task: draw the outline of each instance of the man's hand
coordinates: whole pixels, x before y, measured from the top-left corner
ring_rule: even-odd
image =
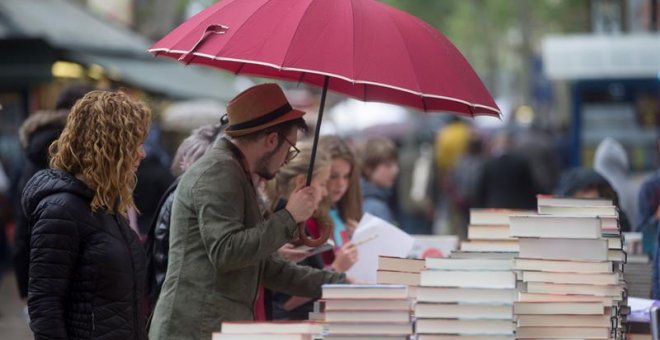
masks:
[[[304,222],[312,216],[317,207],[315,194],[316,195],[314,188],[302,185],[296,187],[290,196],[287,204],[285,208],[291,215],[296,223],[300,223]]]
[[[350,243],[346,243],[337,251],[335,255],[335,259],[332,264],[332,268],[337,272],[344,273],[350,269],[357,260],[358,253],[357,248],[354,244]]]
[[[283,246],[277,251],[279,255],[286,259],[295,263],[297,263],[303,260],[311,255],[311,252],[300,250],[295,250],[293,244],[288,243]]]

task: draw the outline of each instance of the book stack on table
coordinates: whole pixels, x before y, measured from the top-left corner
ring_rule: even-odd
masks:
[[[511,258],[515,257],[519,249],[518,240],[510,236],[510,216],[525,215],[533,213],[535,211],[523,210],[495,209],[470,209],[470,223],[468,227],[468,240],[460,243],[460,251],[455,251],[451,253],[450,257],[455,258]]]
[[[417,289],[420,283],[420,273],[425,269],[425,259],[418,259],[402,258],[386,256],[379,256],[377,274],[377,284],[385,284],[406,285],[408,288],[408,294],[411,299],[413,304],[416,296]]]
[[[426,258],[426,270],[421,273],[421,284],[417,293],[417,303],[414,310],[416,321],[416,331],[419,340],[482,339],[514,339],[514,328],[512,305],[516,296],[516,279],[512,269],[512,259],[480,259]]]
[[[413,333],[413,327],[410,314],[410,301],[408,297],[407,287],[403,285],[368,285],[332,284],[322,286],[322,298],[325,304],[325,319],[327,330],[324,339],[354,340],[352,339],[369,340],[383,339],[388,340],[407,340]]]
[[[522,284],[518,299],[514,304],[514,312],[517,323],[516,337],[528,339],[573,339],[577,338],[600,339],[623,338],[621,326],[626,310],[626,291],[622,273],[625,260],[618,223],[617,208],[608,200],[559,198],[540,196],[537,215],[515,216],[510,217],[510,235],[519,239],[519,255],[514,261],[514,267]]]
[[[252,340],[256,339],[263,340],[309,340],[320,339],[323,329],[321,325],[313,322],[295,322],[278,321],[274,322],[223,322],[221,326],[221,332],[212,334],[212,340]]]

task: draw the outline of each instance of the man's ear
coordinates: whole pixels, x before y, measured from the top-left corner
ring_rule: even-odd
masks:
[[[268,134],[267,133],[265,140],[264,139],[265,146],[268,151],[272,151],[275,150],[279,143],[279,137],[277,133],[278,132],[272,132]]]

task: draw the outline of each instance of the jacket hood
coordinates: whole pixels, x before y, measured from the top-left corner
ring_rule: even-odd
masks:
[[[596,150],[594,158],[594,169],[612,181],[611,177],[615,177],[626,176],[629,171],[629,161],[625,150],[619,142],[613,139],[608,137],[599,144]]]
[[[60,193],[69,193],[88,201],[91,201],[95,193],[82,182],[69,173],[61,170],[53,169],[46,169],[38,172],[28,181],[23,192],[21,204],[26,215],[30,216],[34,211],[40,202],[45,198],[52,195]]]
[[[58,111],[43,111],[32,114],[23,124],[19,130],[19,136],[21,144],[24,149],[28,159],[40,168],[44,168],[48,167],[48,148],[59,136],[66,123],[68,111],[64,110]]]
[[[376,185],[361,178],[361,186],[363,197],[367,198],[368,197],[372,197],[387,201],[392,193],[392,189],[383,188]]]

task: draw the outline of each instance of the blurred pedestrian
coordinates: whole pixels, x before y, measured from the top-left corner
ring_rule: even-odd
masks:
[[[597,147],[594,158],[594,169],[605,178],[614,188],[619,198],[621,208],[627,216],[631,225],[638,225],[637,212],[637,188],[630,179],[630,168],[629,159],[625,150],[619,142],[612,138],[607,137]]]
[[[399,225],[392,208],[388,203],[392,195],[392,191],[396,181],[399,172],[398,157],[398,151],[395,144],[389,139],[384,137],[375,137],[367,140],[362,151],[362,169],[363,179],[361,183],[361,187],[363,196],[363,211],[385,220],[393,224]]]
[[[129,227],[126,218],[128,209],[134,206],[132,191],[135,185],[135,172],[144,155],[143,144],[150,123],[151,113],[145,105],[120,92],[93,91],[88,93],[73,106],[60,136],[50,147],[50,169],[39,171],[27,184],[23,193],[22,205],[30,221],[30,253],[28,299],[30,326],[36,339],[146,339],[144,308],[144,253],[137,236]]]
[[[512,151],[512,144],[511,135],[507,132],[502,132],[495,137],[490,157],[486,162],[481,176],[477,185],[478,190],[476,197],[475,207],[482,208],[523,209],[536,209],[537,204],[536,200],[537,188],[529,162]]]
[[[147,293],[149,300],[149,310],[153,311],[165,278],[168,262],[170,226],[171,214],[175,191],[178,185],[180,176],[175,181],[167,188],[158,203],[157,209],[158,214],[153,218],[147,234],[145,247],[147,252]],[[222,124],[209,124],[196,129],[180,144],[176,152],[172,166],[172,174],[179,175],[186,171],[209,150],[221,134],[222,130]]]
[[[174,199],[170,229],[170,246],[168,270],[155,310],[149,332],[150,339],[210,339],[212,333],[219,330],[222,321],[253,320],[255,316],[254,307],[261,285],[272,290],[300,296],[320,297],[322,284],[343,281],[345,275],[300,266],[283,259],[275,253],[278,249],[297,237],[298,224],[306,221],[317,208],[314,188],[300,186],[293,191],[285,208],[272,214],[267,220],[263,219],[257,199],[256,184],[259,178],[272,179],[283,165],[297,155],[298,130],[305,130],[306,126],[302,117],[304,112],[292,109],[280,87],[275,84],[262,84],[251,87],[238,95],[227,104],[226,137],[217,143],[181,177]]]
[[[458,235],[461,240],[467,239],[467,229],[469,222],[469,211],[478,201],[480,176],[483,174],[486,158],[483,148],[483,142],[481,137],[477,134],[473,134],[470,139],[466,153],[460,157],[451,175],[451,179],[448,183],[450,190],[448,190],[448,197],[451,203],[454,218],[451,219],[450,230],[452,235]]]
[[[34,174],[40,170],[49,168],[49,146],[58,138],[66,123],[68,113],[75,103],[87,93],[95,89],[87,84],[74,84],[65,88],[58,96],[54,110],[47,110],[34,113],[26,119],[19,130],[19,138],[26,158],[17,183],[17,191],[19,195],[15,212],[16,228],[14,237],[13,264],[20,297],[26,300],[28,292],[28,272],[30,255],[28,221],[19,202],[20,196],[26,184]]]

